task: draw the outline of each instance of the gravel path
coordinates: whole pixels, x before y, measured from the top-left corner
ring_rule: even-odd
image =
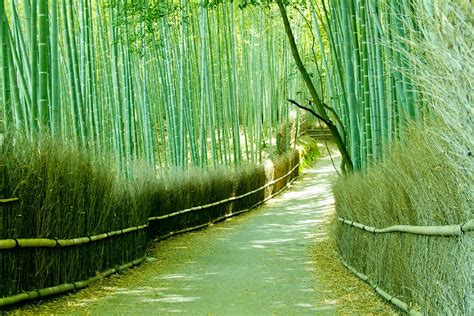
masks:
[[[304,173],[288,190],[247,215],[240,216],[203,230],[179,236],[157,243],[152,251],[157,260],[122,276],[108,285],[106,280],[100,290],[94,289],[62,298],[57,302],[53,302],[49,309],[56,307],[57,311],[99,314],[165,315],[182,313],[188,315],[294,315],[335,314],[334,306],[322,302],[320,288],[315,277],[314,265],[311,255],[312,246],[324,233],[323,226],[326,218],[333,212],[333,198],[330,188],[330,181],[336,176],[330,160],[322,157],[311,169],[306,169]]]

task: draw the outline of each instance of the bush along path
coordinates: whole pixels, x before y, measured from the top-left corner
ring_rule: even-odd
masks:
[[[336,175],[329,158],[322,158],[293,183],[290,189],[253,212],[203,230],[182,235],[156,243],[151,252],[154,259],[132,272],[105,281],[99,285],[70,296],[61,298],[37,307],[25,307],[32,312],[89,312],[93,314],[123,314],[170,314],[179,313],[203,315],[296,315],[333,314],[337,312],[338,297],[331,297],[324,284],[319,283],[317,275],[326,272],[314,263],[314,245],[326,235],[328,218],[334,217],[334,202],[330,188],[330,182]],[[390,308],[381,303],[359,302],[376,308],[365,312],[391,312]],[[358,281],[345,276],[342,286],[351,288]],[[334,257],[334,265],[340,265],[338,259]],[[371,300],[377,301],[374,295]]]

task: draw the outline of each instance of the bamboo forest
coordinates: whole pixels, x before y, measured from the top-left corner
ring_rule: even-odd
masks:
[[[351,314],[474,315],[474,307],[474,71],[474,12],[471,0],[0,0],[0,314],[170,315],[340,315]]]

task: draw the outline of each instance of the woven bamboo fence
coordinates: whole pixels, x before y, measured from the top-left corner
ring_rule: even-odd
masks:
[[[464,223],[456,225],[432,226],[396,225],[383,228],[378,228],[338,217],[338,221],[346,227],[351,227],[374,236],[374,237],[389,234],[407,234],[417,236],[422,236],[426,238],[434,237],[439,238],[439,237],[450,238],[455,243],[462,243],[455,238],[462,238],[470,234],[470,245],[472,249],[472,233],[474,230],[474,218]],[[426,314],[427,311],[422,302],[411,301],[407,302],[391,294],[384,290],[377,284],[375,276],[383,275],[383,271],[387,269],[382,266],[388,266],[392,263],[384,260],[387,258],[381,258],[378,271],[366,272],[366,275],[355,268],[343,258],[342,262],[345,267],[359,278],[366,282],[383,298],[397,307],[410,315],[419,315]],[[460,305],[471,305],[459,309],[463,313],[473,308],[472,296],[472,287],[469,296],[469,289],[465,298],[465,303]],[[438,304],[446,304],[446,302],[439,301]],[[379,242],[378,245],[383,247],[383,242]],[[470,258],[472,266],[472,252]],[[409,262],[412,258],[405,258]],[[350,232],[345,236],[350,237]],[[438,269],[444,269],[441,265]],[[412,289],[414,293],[417,289]],[[466,245],[469,247],[469,243]]]
[[[283,191],[299,174],[299,168],[301,164],[299,153],[295,151],[270,172],[265,172],[272,176],[261,181],[253,181],[255,176],[248,173],[248,180],[236,185],[235,195],[218,201],[149,217],[146,223],[109,232],[67,239],[51,238],[14,238],[0,239],[0,307],[80,289],[106,276],[134,267],[142,262],[147,243],[152,239],[159,240],[178,234],[206,227],[211,224],[242,213],[247,212]],[[3,217],[2,206],[18,202],[18,198],[0,199],[0,221]],[[75,262],[71,269],[82,270],[75,273],[68,273],[69,267],[65,267],[70,262]],[[37,284],[32,281],[40,275],[45,281]],[[101,262],[91,266],[84,266],[85,263],[96,262]],[[174,195],[174,199],[180,199],[179,195]],[[249,190],[249,186],[259,186]],[[44,260],[48,260],[48,265],[44,265]],[[29,286],[20,286],[34,284],[33,288]],[[44,287],[37,286],[44,283]]]

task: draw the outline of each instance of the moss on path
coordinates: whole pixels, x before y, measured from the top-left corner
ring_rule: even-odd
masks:
[[[345,282],[350,284],[339,284],[344,288],[352,288],[360,292],[366,291],[369,296],[361,296],[352,303],[359,306],[368,306],[365,310],[355,309],[357,313],[391,313],[390,309],[376,298],[369,289],[346,273],[339,281],[337,273],[331,273],[332,267],[318,259],[318,248],[334,255],[334,247],[322,248],[327,242],[327,221],[334,216],[334,203],[330,188],[330,181],[336,176],[329,158],[323,158],[316,163],[313,169],[309,169],[284,193],[249,214],[235,218],[207,229],[175,237],[155,244],[152,253],[156,260],[122,276],[103,281],[100,285],[27,310],[34,312],[53,312],[87,314],[132,314],[141,315],[150,314],[161,315],[182,313],[190,315],[319,315],[351,312],[350,308],[338,309],[338,305],[343,305],[351,291],[338,292],[331,283]],[[341,266],[337,258],[333,258],[334,266]],[[330,278],[316,277],[322,273]]]

